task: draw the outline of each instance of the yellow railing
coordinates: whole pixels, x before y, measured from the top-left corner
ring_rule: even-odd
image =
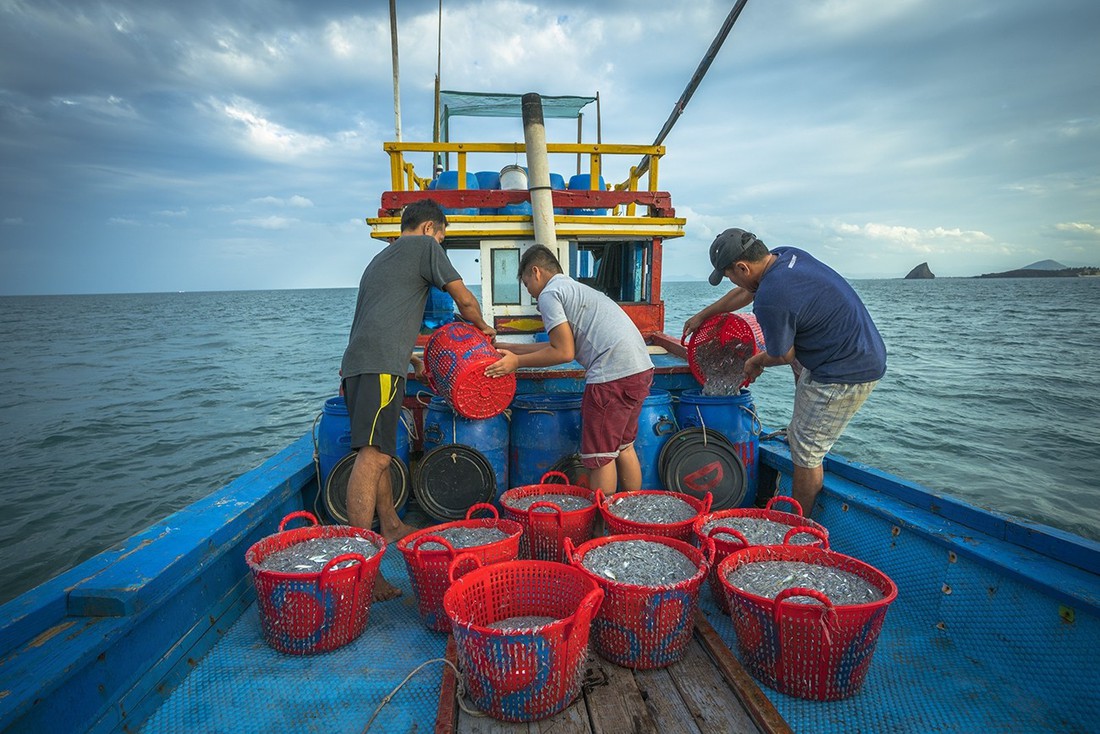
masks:
[[[418,177],[412,163],[405,160],[405,153],[457,154],[457,188],[464,189],[468,167],[467,154],[495,153],[518,154],[525,153],[525,143],[434,143],[388,142],[383,147],[390,157],[392,191],[410,191],[426,188],[432,177]],[[647,156],[649,161],[646,175],[646,191],[658,191],[658,159],[665,154],[665,146],[593,144],[581,143],[547,143],[547,154],[565,154],[588,155],[590,178],[593,190],[597,188],[603,165],[603,155]],[[641,179],[636,175],[637,166],[630,166],[628,178],[612,187],[616,190],[637,191]],[[630,215],[635,205],[629,205]]]

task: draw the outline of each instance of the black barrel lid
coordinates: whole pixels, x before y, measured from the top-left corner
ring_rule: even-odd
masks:
[[[658,467],[659,475],[664,477],[670,457],[685,444],[693,444],[697,442],[723,442],[732,448],[734,445],[727,436],[713,429],[707,429],[703,427],[687,427],[673,434],[662,446],[658,458]]]
[[[553,464],[548,471],[551,472],[562,472],[568,479],[568,484],[575,486],[587,486],[588,471],[584,466],[579,454],[571,454],[563,457]],[[563,483],[560,477],[555,476],[553,477],[547,477],[547,483]]]
[[[708,491],[713,497],[712,510],[728,509],[738,507],[746,495],[746,476],[743,463],[734,446],[727,440],[714,440],[715,432],[709,431],[705,441],[701,432],[681,438],[667,456],[667,461],[662,476],[666,489],[702,499]],[[686,429],[671,437],[670,444],[682,433],[693,429]]]
[[[347,491],[348,483],[357,453],[353,452],[343,457],[335,466],[327,479],[322,496],[326,513],[333,522],[344,525],[350,524],[347,508]],[[410,486],[408,471],[403,461],[396,457],[391,457],[390,472],[392,490],[395,508],[400,512],[406,504],[409,497]],[[372,529],[378,532],[379,522],[376,514]]]
[[[416,467],[413,480],[413,492],[421,508],[430,516],[441,521],[462,520],[471,506],[478,503],[491,502],[495,498],[496,484],[495,473],[491,464],[485,456],[474,448],[460,444],[448,444],[437,447],[426,454]]]

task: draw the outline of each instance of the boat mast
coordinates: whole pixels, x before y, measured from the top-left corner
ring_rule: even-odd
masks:
[[[653,144],[655,146],[661,145],[685,109],[692,96],[705,75],[748,0],[738,0],[733,7],[694,73]],[[640,177],[649,169],[649,156],[644,156],[636,169],[635,176]]]
[[[396,142],[401,142],[402,137],[401,132],[400,100],[399,89],[399,68],[396,0],[390,0],[390,19],[393,87]]]
[[[442,16],[442,0],[439,0],[438,11],[437,34],[437,70],[434,82],[434,108],[433,131],[433,143],[440,143],[440,121],[441,117],[440,102],[441,76],[441,38]],[[440,153],[437,151],[433,153],[433,174],[441,159]]]
[[[529,187],[532,210],[532,223],[535,243],[547,246],[558,255],[556,234],[545,133],[543,110],[541,96],[536,93],[529,93],[522,96],[522,114],[529,179]]]

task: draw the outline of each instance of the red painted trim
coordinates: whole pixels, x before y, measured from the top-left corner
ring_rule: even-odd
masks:
[[[450,734],[454,732],[457,719],[456,700],[457,681],[453,670],[450,665],[445,665],[441,681],[437,714],[434,730],[435,734]],[[453,637],[449,635],[446,648],[445,659],[457,666],[457,653],[456,644]]]
[[[530,200],[530,192],[523,190],[422,190],[418,191],[386,191],[381,196],[380,217],[397,216],[403,207],[415,201],[430,198],[447,208],[497,208]],[[632,203],[650,207],[650,216],[665,217],[675,217],[669,192],[621,191],[553,190],[552,195],[554,206],[562,208],[608,208]]]
[[[658,333],[650,336],[648,342],[653,345],[662,347],[670,353],[683,359],[687,359],[686,348],[681,344],[679,339],[671,336],[666,333]]]

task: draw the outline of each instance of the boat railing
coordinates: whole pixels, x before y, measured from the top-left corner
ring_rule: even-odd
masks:
[[[554,204],[561,207],[615,209],[620,216],[635,217],[639,204],[648,208],[647,216],[669,217],[674,215],[669,194],[659,190],[659,160],[666,153],[665,146],[589,143],[547,143],[548,155],[562,154],[588,158],[588,176],[591,187],[587,190],[557,190],[553,192]],[[444,205],[501,207],[530,200],[527,190],[483,190],[467,189],[467,173],[473,170],[468,155],[508,154],[518,156],[526,153],[525,143],[386,142],[383,147],[390,157],[391,190],[382,195],[380,216],[391,215],[410,202],[423,197],[433,179],[418,174],[413,163],[408,160],[410,154],[431,154],[432,160],[455,155],[457,179],[453,189],[433,191],[433,195],[449,200]],[[625,179],[601,189],[600,182],[605,166],[604,156],[643,156],[648,166],[631,165]]]

